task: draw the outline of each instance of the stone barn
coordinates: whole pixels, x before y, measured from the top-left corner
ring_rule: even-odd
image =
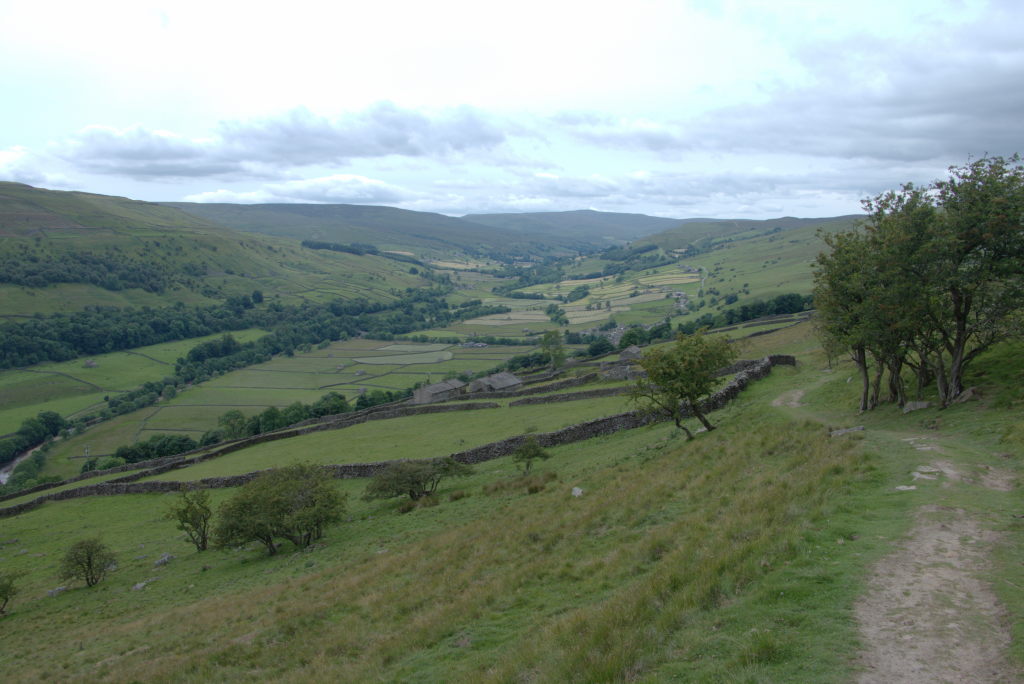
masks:
[[[501,372],[471,382],[468,389],[470,393],[480,392],[501,391],[513,391],[518,389],[523,385],[522,380],[510,373],[506,372]]]
[[[464,392],[466,387],[466,383],[457,379],[451,379],[425,386],[414,390],[412,401],[413,404],[424,404],[437,402],[446,400]]]

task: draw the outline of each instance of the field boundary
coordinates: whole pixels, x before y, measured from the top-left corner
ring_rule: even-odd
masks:
[[[45,495],[24,503],[0,509],[0,518],[10,517],[33,509],[47,502],[75,498],[124,494],[174,492],[187,487],[222,488],[239,486],[257,477],[263,470],[238,475],[208,478],[190,482],[172,481],[137,482],[133,480],[181,468],[258,443],[332,428],[329,423],[263,435],[231,445],[228,450],[218,450],[194,459],[173,462],[114,481],[94,484]],[[665,418],[632,411],[581,423],[547,433],[518,435],[453,454],[452,458],[465,464],[475,464],[509,455],[531,437],[542,446],[548,447],[572,443],[665,421]],[[710,412],[721,408],[737,397],[749,383],[766,377],[776,365],[796,365],[795,357],[788,355],[769,355],[740,371],[730,382],[701,403],[702,412]],[[392,464],[410,459],[357,464],[327,464],[336,479],[351,479],[371,477]],[[402,407],[408,409],[449,407],[448,411],[490,407],[458,403],[418,407]]]

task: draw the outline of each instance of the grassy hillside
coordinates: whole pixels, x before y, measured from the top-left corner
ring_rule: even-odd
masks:
[[[469,214],[462,218],[473,222],[517,232],[547,233],[589,241],[617,242],[630,241],[680,226],[681,220],[636,214],[582,210],[575,211],[490,214]]]
[[[360,243],[371,244],[383,250],[410,251],[420,256],[435,258],[448,258],[465,254],[474,255],[499,254],[508,256],[562,254],[593,248],[595,241],[576,236],[565,236],[535,231],[510,231],[471,221],[427,212],[419,212],[383,206],[348,205],[284,204],[247,205],[206,203],[166,203],[193,216],[239,230],[302,240],[315,240],[338,243]]]
[[[86,447],[92,455],[111,454],[116,448],[165,433],[185,434],[198,440],[204,432],[217,428],[219,416],[235,408],[248,417],[272,406],[282,409],[295,402],[311,404],[328,392],[337,391],[354,403],[361,392],[405,390],[415,384],[439,381],[450,374],[491,369],[514,355],[534,351],[528,346],[471,348],[442,344],[415,344],[353,339],[289,356],[280,356],[266,363],[227,373],[180,391],[175,398],[114,418],[74,437],[56,443],[48,454],[43,475],[73,476],[79,472]],[[25,392],[25,403],[0,412],[1,425],[13,431],[25,417],[34,416],[39,410],[79,409],[97,405],[102,396],[120,389],[130,389],[148,380],[159,379],[168,370],[138,355],[119,353],[97,357],[97,368],[82,368],[81,361],[35,367],[41,372],[65,371],[65,375],[45,375],[18,371],[0,372],[0,390],[7,386],[19,392],[23,383],[37,377],[38,393]],[[139,351],[158,359],[164,350],[179,349],[178,357],[203,339],[147,347]],[[120,382],[102,382],[94,376],[103,369],[115,373]],[[45,390],[48,395],[62,396],[43,403],[29,403]],[[241,342],[257,335],[258,330],[234,335]],[[85,381],[105,385],[102,393]]]
[[[994,375],[1020,372],[1018,349],[996,350],[972,378],[992,400],[903,416],[889,407],[856,417],[850,367],[829,369],[805,326],[751,340],[746,355],[777,351],[796,353],[801,362],[751,386],[736,403],[713,416],[721,428],[687,443],[664,424],[552,449],[530,494],[508,458],[483,463],[469,479],[443,483],[438,505],[399,514],[397,501],[362,501],[363,481],[338,482],[348,497],[348,519],[311,550],[268,557],[256,547],[198,554],[160,515],[173,495],[126,495],[55,502],[5,521],[0,569],[27,572],[3,625],[5,646],[0,662],[14,680],[111,681],[250,681],[255,678],[285,681],[690,681],[849,682],[857,670],[859,641],[852,611],[874,561],[898,546],[919,506],[956,508],[975,515],[1000,537],[988,574],[1021,638],[1024,529],[1010,514],[1020,508],[1019,488],[991,490],[970,479],[917,480],[915,491],[895,490],[921,462],[944,458],[964,473],[1019,476],[1023,444],[1006,439],[1020,423],[1012,387]],[[54,597],[56,562],[73,540],[99,533],[118,555],[118,569],[92,590],[74,584]],[[377,430],[383,444],[357,447],[398,457],[423,455],[414,437],[426,434],[422,416],[359,426]],[[202,466],[223,473],[306,458],[324,450],[304,441],[313,436],[253,448],[280,450],[247,464],[244,450]],[[941,451],[923,452],[906,440],[923,432]],[[862,432],[830,439],[828,426],[866,425]],[[344,430],[329,449],[345,451]],[[176,557],[164,566],[153,565],[166,552]],[[217,503],[232,491],[214,490]]]
[[[290,241],[236,232],[168,206],[107,196],[45,190],[14,183],[0,183],[0,298],[4,302],[0,315],[7,316],[76,311],[88,306],[167,306],[177,302],[202,305],[259,289],[268,297],[280,296],[284,302],[363,297],[372,300],[393,300],[392,290],[425,284],[421,278],[409,273],[409,265],[378,256],[307,250]]]
[[[637,244],[655,244],[667,251],[682,250],[692,245],[700,249],[711,249],[726,242],[746,239],[799,229],[814,229],[821,228],[829,232],[850,227],[858,220],[863,219],[862,215],[849,215],[840,217],[818,218],[805,218],[783,217],[777,219],[759,220],[714,220],[694,219],[685,221],[676,227],[638,240]]]

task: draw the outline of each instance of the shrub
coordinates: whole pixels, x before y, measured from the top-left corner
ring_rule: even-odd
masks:
[[[198,551],[205,551],[208,546],[209,530],[212,511],[209,504],[210,498],[207,490],[194,489],[183,489],[178,500],[170,508],[165,515],[166,518],[175,521],[179,530],[184,531]]]
[[[551,455],[539,445],[535,437],[529,436],[520,447],[516,449],[512,456],[512,460],[524,474],[529,474],[534,460],[547,460]]]
[[[60,579],[82,579],[88,587],[94,586],[115,566],[115,557],[111,550],[98,538],[92,538],[79,541],[72,545],[61,561]]]
[[[6,614],[6,608],[9,602],[18,592],[16,582],[20,577],[22,573],[12,572],[2,572],[0,575],[0,615]]]
[[[465,477],[473,472],[471,467],[456,461],[450,457],[421,461],[402,461],[390,465],[373,478],[367,487],[363,498],[367,500],[392,498],[407,495],[414,501],[433,494],[442,480],[447,477]]]
[[[277,552],[276,538],[282,537],[290,541],[297,547],[304,548],[323,536],[323,528],[340,520],[345,508],[345,497],[332,486],[330,473],[325,467],[308,464],[296,464],[265,472],[245,485],[230,499],[221,506],[219,513],[220,519],[214,533],[215,545],[221,548],[258,541],[264,545],[271,556]]]

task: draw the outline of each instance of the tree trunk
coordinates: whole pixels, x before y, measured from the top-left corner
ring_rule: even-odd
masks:
[[[898,356],[893,356],[888,363],[889,377],[889,401],[897,403],[899,407],[903,407],[906,403],[905,388],[902,376],[903,359]]]
[[[677,414],[674,418],[675,426],[685,432],[688,441],[692,440],[694,437],[691,431],[686,427],[682,423],[681,417]]]
[[[866,352],[864,346],[859,346],[852,349],[853,359],[857,366],[861,376],[862,386],[860,405],[860,412],[868,411],[868,400],[870,385],[867,365]]]
[[[709,432],[717,428],[709,422],[705,415],[694,407],[693,406],[692,411],[694,415],[701,423],[705,428]]]
[[[878,406],[879,400],[881,382],[884,371],[884,366],[876,360],[876,368],[874,377],[871,383],[871,392],[869,400],[869,408],[872,410]]]

